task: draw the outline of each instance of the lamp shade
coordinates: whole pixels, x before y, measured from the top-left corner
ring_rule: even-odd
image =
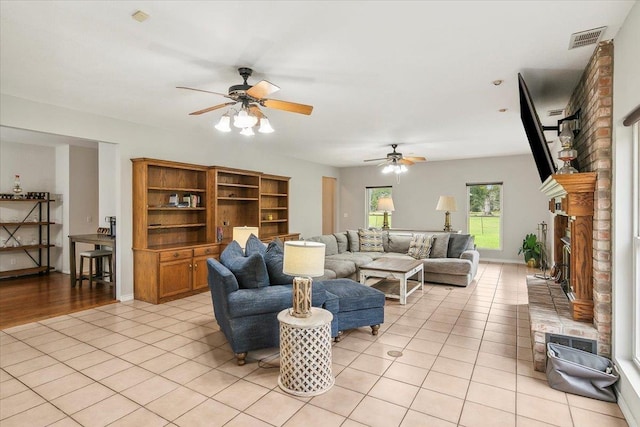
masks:
[[[251,234],[254,234],[257,238],[259,235],[259,227],[252,227],[244,226],[242,227],[233,227],[233,240],[238,242],[242,249],[244,249],[247,241]]]
[[[455,212],[457,209],[455,198],[452,196],[440,196],[437,205],[436,210],[439,211],[444,211]]]
[[[299,276],[318,277],[324,275],[325,248],[325,244],[317,242],[305,241],[285,241],[284,246],[283,273],[294,276]]]
[[[394,207],[393,201],[391,197],[382,197],[378,199],[377,210],[380,211],[385,211],[390,212],[395,210]]]

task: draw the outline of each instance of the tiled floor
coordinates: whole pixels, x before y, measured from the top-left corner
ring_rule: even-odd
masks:
[[[482,263],[475,284],[466,288],[430,285],[412,295],[405,307],[387,299],[385,322],[377,337],[371,336],[369,328],[350,331],[333,349],[335,384],[327,393],[311,398],[296,398],[282,392],[277,385],[277,349],[249,353],[249,363],[239,368],[213,316],[209,292],[158,306],[135,301],[114,304],[0,331],[0,423],[3,427],[51,425],[118,426],[324,426],[546,426],[627,426],[617,405],[559,392],[548,387],[544,374],[533,371],[528,322],[526,282],[527,269],[523,266]],[[388,355],[390,349],[403,352],[399,358]]]

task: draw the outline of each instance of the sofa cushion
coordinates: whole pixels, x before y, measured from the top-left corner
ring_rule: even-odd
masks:
[[[357,267],[367,264],[373,261],[373,257],[367,254],[371,253],[358,252],[356,253],[344,252],[346,253],[330,256],[325,259],[344,260],[354,262]]]
[[[388,234],[388,248],[386,252],[408,253],[411,241],[412,241],[412,235],[400,235]]]
[[[240,246],[237,241],[233,240],[227,245],[220,255],[220,262],[228,268],[228,264],[230,264],[232,260],[238,257],[244,257],[244,251]]]
[[[347,230],[347,234],[349,245],[349,249],[347,249],[351,252],[359,252],[360,250],[360,246],[359,235],[357,230]]]
[[[267,268],[269,280],[272,285],[276,285],[291,284],[293,281],[293,276],[283,273],[283,257],[284,253],[283,248],[278,242],[274,240],[268,244],[264,257],[265,263]]]
[[[334,233],[336,240],[338,248],[338,254],[344,253],[345,252],[349,250],[349,244],[347,234],[346,232],[341,232],[339,233]]]
[[[349,279],[337,279],[323,282],[325,288],[328,293],[338,296],[339,313],[366,309],[383,307],[385,303],[385,294],[376,289],[359,283]]]
[[[305,240],[310,241],[317,242],[325,244],[325,256],[330,255],[334,255],[338,254],[338,246],[337,241],[334,235],[330,234],[331,235],[324,235],[316,236],[305,239]]]
[[[341,259],[334,259],[330,257],[325,257],[325,269],[328,269],[334,271],[337,277],[348,277],[356,273],[356,265],[353,261]]]
[[[432,235],[432,239],[430,257],[431,258],[447,258],[447,251],[449,240],[450,233],[440,233]]]
[[[431,249],[432,242],[432,236],[425,234],[415,234],[412,239],[410,243],[409,248],[407,254],[416,259],[424,259],[429,257]]]
[[[292,307],[292,284],[287,285],[275,285],[260,289],[241,289],[230,294],[228,298],[229,312],[231,317],[235,318],[268,313],[277,313],[281,311]],[[314,281],[312,285],[312,306],[317,307],[322,306],[326,300],[326,291],[322,282]]]
[[[360,247],[360,251],[371,252],[384,252],[383,242],[382,237],[382,232],[378,230],[373,229],[371,230],[359,229],[358,236],[359,234]]]
[[[258,237],[253,234],[251,234],[248,239],[245,246],[245,252],[247,256],[248,256],[254,253],[258,253],[264,256],[266,250],[266,246]]]
[[[233,258],[225,265],[236,277],[240,288],[246,289],[259,288],[269,286],[269,277],[265,261],[262,255],[258,253],[255,253],[247,257],[242,256]]]
[[[452,258],[459,258],[462,252],[466,250],[469,244],[471,237],[469,234],[460,234],[454,233],[450,234],[448,247],[447,252],[447,257]]]

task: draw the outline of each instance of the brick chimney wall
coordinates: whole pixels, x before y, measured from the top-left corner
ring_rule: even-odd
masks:
[[[574,142],[574,148],[578,151],[577,168],[580,172],[596,172],[597,176],[594,198],[593,239],[593,277],[594,325],[598,332],[598,353],[607,356],[611,356],[611,318],[612,314],[611,299],[612,286],[611,279],[611,230],[612,118],[613,70],[613,40],[599,43],[570,99],[567,109],[567,116],[581,108],[580,131]]]

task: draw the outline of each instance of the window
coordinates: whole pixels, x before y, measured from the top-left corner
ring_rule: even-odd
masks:
[[[377,211],[378,201],[381,197],[392,197],[392,187],[366,187],[366,218],[365,223],[368,228],[383,228],[384,211]],[[392,212],[388,211],[388,215],[389,227],[391,227],[392,216]]]
[[[475,236],[475,242],[478,248],[485,249],[502,249],[502,183],[483,183],[481,184],[467,184],[468,215],[468,227],[469,233]]]

